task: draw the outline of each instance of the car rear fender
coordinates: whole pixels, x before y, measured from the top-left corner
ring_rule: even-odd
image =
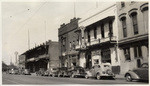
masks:
[[[133,80],[134,79],[139,79],[139,76],[135,73],[133,71],[129,71],[125,74],[125,78],[127,74],[130,74]]]

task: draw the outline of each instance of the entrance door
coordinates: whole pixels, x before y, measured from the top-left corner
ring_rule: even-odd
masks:
[[[141,65],[141,60],[139,59],[137,59],[137,67],[139,68]]]

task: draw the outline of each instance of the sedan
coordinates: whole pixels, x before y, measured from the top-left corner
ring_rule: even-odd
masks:
[[[148,81],[149,77],[148,70],[148,63],[143,63],[140,68],[132,69],[134,70],[129,70],[125,75],[125,77],[126,81],[139,80],[144,80]]]

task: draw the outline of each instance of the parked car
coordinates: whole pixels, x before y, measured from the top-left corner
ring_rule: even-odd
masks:
[[[111,64],[109,63],[101,63],[103,64],[93,66],[92,69],[86,71],[86,72],[85,78],[88,78],[93,77],[99,80],[100,79],[103,77],[108,77],[112,78],[115,77],[114,73],[112,73]]]
[[[50,70],[48,69],[44,72],[44,76],[49,76],[50,74]]]
[[[36,72],[36,75],[39,76],[43,76],[45,71],[45,69],[44,68],[40,68],[39,71]]]
[[[59,77],[68,77],[68,68],[66,67],[63,67],[59,68],[58,78]]]
[[[19,73],[18,69],[10,69],[9,72],[9,74],[18,74]]]
[[[78,77],[85,77],[86,73],[83,67],[77,66],[72,69],[74,70],[72,70],[68,73],[68,77],[69,76],[73,78]]]
[[[58,76],[59,72],[59,68],[51,68],[49,74],[49,76],[56,77],[54,76]]]
[[[31,75],[30,72],[30,70],[28,69],[24,69],[22,72],[23,75]]]
[[[149,77],[148,70],[148,63],[143,63],[140,68],[136,68],[132,70],[129,70],[125,75],[125,76],[126,81],[130,81],[129,82],[133,80],[144,80],[148,81]]]

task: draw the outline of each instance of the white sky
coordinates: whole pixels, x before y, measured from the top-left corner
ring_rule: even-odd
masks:
[[[46,40],[58,41],[58,29],[62,23],[68,23],[74,16],[74,2],[28,2],[2,2],[1,5],[2,11],[1,9],[2,21],[2,60],[8,64],[10,63],[12,56],[12,61],[15,62],[15,56],[14,52],[16,51],[20,54],[19,55],[25,52],[28,48],[28,28],[30,32],[30,48],[32,48],[36,45],[43,44],[41,43],[45,42],[45,25],[44,21],[46,21]],[[77,2],[75,3],[76,13],[76,17],[82,18],[85,14],[87,15],[89,11],[96,9],[96,1],[92,1],[94,2]],[[114,3],[116,2],[111,3],[107,2],[99,2],[98,5],[99,8],[105,8]]]

